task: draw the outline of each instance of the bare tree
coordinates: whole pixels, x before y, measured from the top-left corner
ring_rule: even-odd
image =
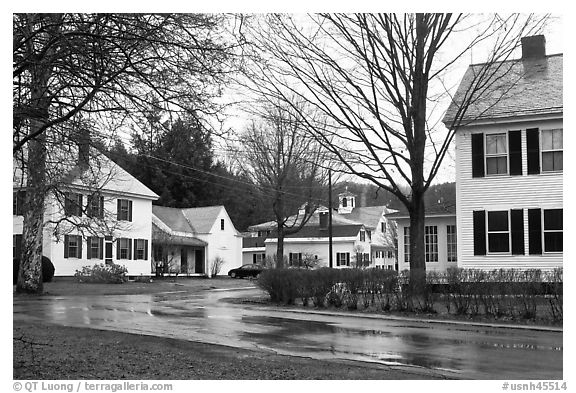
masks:
[[[276,223],[278,241],[276,257],[277,267],[284,267],[284,236],[298,232],[311,218],[322,200],[322,191],[327,179],[327,171],[324,166],[328,156],[323,147],[314,140],[308,137],[304,129],[305,123],[301,113],[281,104],[274,105],[268,104],[261,114],[261,120],[252,122],[240,138],[244,150],[245,170],[262,191],[263,202],[271,204]]]
[[[250,78],[255,92],[289,104],[303,102],[323,115],[324,122],[320,123],[302,114],[308,131],[333,154],[338,157],[348,172],[370,181],[395,195],[406,207],[410,215],[410,269],[413,283],[422,283],[425,272],[424,245],[424,195],[440,170],[443,159],[449,151],[455,128],[459,126],[468,107],[497,89],[499,78],[509,65],[509,60],[523,35],[533,34],[543,27],[547,17],[512,15],[469,16],[446,14],[320,14],[306,16],[268,15],[250,32],[255,42]],[[440,120],[439,111],[448,106],[455,82],[448,79],[453,68],[464,61],[473,48],[485,49],[487,53],[486,62],[475,75],[468,91],[461,95],[457,111],[448,130],[439,127]],[[299,105],[291,104],[292,109],[298,111]]]
[[[110,133],[118,128],[135,121],[140,114],[149,112],[151,103],[166,111],[200,114],[204,116],[215,116],[220,109],[213,99],[221,94],[221,85],[234,65],[235,44],[230,44],[223,26],[227,23],[227,16],[200,14],[173,15],[115,14],[13,14],[13,153],[15,158],[26,161],[26,194],[23,236],[23,252],[17,291],[35,293],[42,292],[40,263],[42,252],[42,237],[44,202],[51,186],[47,173],[47,155],[50,140],[56,134],[67,135],[66,122],[80,118],[99,124]]]

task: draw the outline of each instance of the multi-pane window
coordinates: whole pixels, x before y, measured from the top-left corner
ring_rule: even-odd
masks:
[[[117,219],[120,220],[127,221],[131,221],[132,219],[132,201],[123,199],[118,199],[118,204]]]
[[[361,230],[360,233],[360,241],[363,242],[366,240],[366,234],[364,230]]]
[[[337,259],[336,257],[337,262],[337,266],[349,266],[350,264],[350,253],[337,253]]]
[[[410,263],[410,229],[409,227],[405,227],[403,228],[404,234],[403,233],[404,247],[404,262],[406,263]]]
[[[438,262],[438,226],[425,226],[425,262]]]
[[[134,259],[143,259],[141,260],[147,259],[146,250],[146,240],[144,239],[136,239],[134,240],[135,244],[135,252]]]
[[[541,141],[542,171],[559,171],[563,170],[563,136],[562,129],[556,129],[552,130],[541,130]]]
[[[489,211],[487,214],[487,226],[488,248],[488,252],[498,253],[499,252],[510,252],[510,236],[508,211]]]
[[[447,262],[457,262],[457,242],[456,229],[456,225],[447,225]]]
[[[117,259],[131,259],[130,250],[130,243],[131,243],[130,239],[126,238],[119,238],[118,241],[118,252]]]
[[[258,254],[253,254],[253,263],[256,264],[262,264],[265,262],[266,254],[264,253],[256,253]]]
[[[503,174],[508,174],[508,162],[507,139],[506,132],[501,134],[486,134],[486,175]]]
[[[102,243],[101,238],[97,237],[89,237],[87,241],[88,251],[87,249],[88,254],[88,258],[101,258],[102,256]]]
[[[387,251],[387,258],[391,259],[392,258],[394,257],[393,251]]]
[[[301,266],[302,264],[302,253],[289,253],[289,265],[292,266]]]
[[[543,210],[543,227],[544,249],[545,252],[563,252],[563,209],[551,209],[549,210]]]
[[[89,195],[88,198],[87,212],[89,217],[98,218],[103,218],[104,212],[103,203],[104,201],[102,195]]]
[[[83,198],[82,194],[76,193],[67,193],[65,197],[65,201],[64,206],[66,216],[82,216],[82,204]]]
[[[64,254],[64,258],[82,258],[82,237],[75,235],[65,235],[64,244],[65,249]]]

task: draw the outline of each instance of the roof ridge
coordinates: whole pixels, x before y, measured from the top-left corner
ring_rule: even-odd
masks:
[[[492,62],[488,61],[488,62],[475,63],[469,64],[468,68],[469,67],[498,64],[512,62],[527,62],[525,61],[533,62],[554,57],[558,57],[563,56],[563,53],[556,53],[558,54],[545,55],[544,57],[540,57],[525,59],[519,58],[515,59],[511,59],[499,61]]]

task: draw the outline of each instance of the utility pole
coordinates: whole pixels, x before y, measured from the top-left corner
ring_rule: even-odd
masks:
[[[328,207],[329,211],[328,220],[328,225],[329,245],[329,267],[332,268],[333,266],[333,248],[332,225],[332,184],[331,169],[329,169],[329,179],[328,202]]]

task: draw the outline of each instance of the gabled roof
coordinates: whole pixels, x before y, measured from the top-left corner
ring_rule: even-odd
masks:
[[[173,231],[178,232],[183,232],[194,233],[194,228],[190,224],[184,215],[182,209],[160,206],[152,205],[152,211],[154,215]]]
[[[193,227],[197,233],[208,233],[212,228],[222,209],[224,209],[224,206],[210,206],[206,207],[202,207],[181,209],[184,215],[188,221]]]
[[[213,206],[193,208],[175,208],[153,205],[152,210],[153,214],[172,230],[177,232],[200,233],[209,233],[218,217],[224,206]]]
[[[152,240],[157,244],[181,245],[203,247],[207,245],[208,243],[197,238],[192,236],[184,236],[168,233],[163,229],[153,223],[152,228]]]
[[[383,214],[385,215],[394,211],[389,209],[385,206],[371,206],[367,207],[360,207],[354,208],[350,213],[343,215],[348,219],[358,223],[364,224],[367,228],[372,229],[376,228]]]
[[[332,217],[333,226],[340,225],[351,225],[358,224],[358,222],[354,220],[349,219],[347,215],[342,215],[333,210]],[[250,226],[248,229],[253,232],[257,231],[266,230],[272,230],[277,227],[277,223],[274,221],[269,221],[267,222]],[[289,227],[297,225],[301,222],[303,215],[293,215],[288,218],[285,225]],[[318,209],[304,226],[319,226],[320,217]]]
[[[47,169],[52,175],[51,181],[55,183],[71,186],[82,189],[99,190],[106,192],[135,196],[147,199],[155,200],[160,197],[108,157],[95,148],[90,148],[88,165],[79,165],[76,159],[71,157],[70,152],[61,152],[61,154],[55,151],[51,152],[51,161],[47,163]],[[25,184],[25,176],[15,162],[14,164],[13,185],[18,186]]]
[[[462,119],[462,126],[477,121],[493,120],[538,115],[547,115],[552,114],[562,116],[563,110],[563,54],[559,54],[538,58],[500,62],[492,64],[477,64],[469,66],[445,115],[443,121],[449,129],[457,114],[458,109],[464,100],[475,78],[487,69],[489,74],[494,74],[486,88],[480,90],[472,96],[472,102]]]

